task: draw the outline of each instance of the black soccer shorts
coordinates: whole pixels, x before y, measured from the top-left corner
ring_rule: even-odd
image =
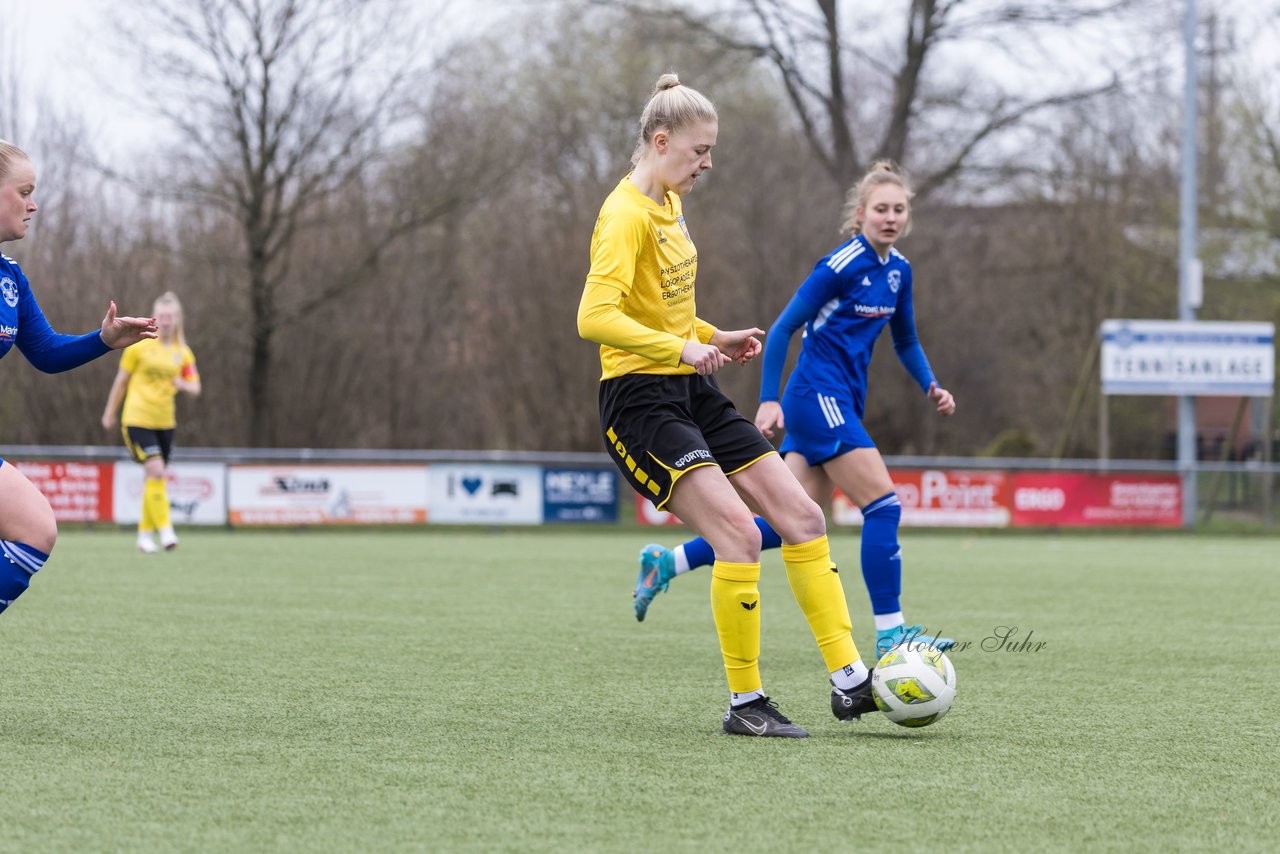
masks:
[[[613,460],[632,488],[663,510],[678,479],[685,472],[702,465],[717,465],[729,476],[776,450],[754,425],[737,410],[712,377],[694,374],[680,375],[630,374],[602,381],[599,394],[602,432]]]
[[[123,426],[122,431],[125,445],[135,462],[143,463],[148,457],[161,456],[164,462],[168,463],[173,445],[174,429],[165,429],[157,430],[132,426]]]

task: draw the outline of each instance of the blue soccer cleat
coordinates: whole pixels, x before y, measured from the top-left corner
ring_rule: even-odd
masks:
[[[876,649],[877,659],[881,657],[891,649],[905,643],[913,645],[919,644],[934,647],[940,651],[944,651],[956,643],[953,639],[936,637],[923,634],[924,630],[921,625],[907,626],[901,624],[893,628],[877,631]]]
[[[640,568],[633,595],[634,599],[633,603],[637,621],[644,621],[648,607],[657,593],[667,590],[670,581],[675,575],[673,551],[659,544],[648,544],[641,550],[639,558]]]

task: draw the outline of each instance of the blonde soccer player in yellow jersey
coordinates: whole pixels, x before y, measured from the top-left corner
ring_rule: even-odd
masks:
[[[114,429],[122,398],[125,404],[119,419],[125,444],[133,458],[144,466],[145,480],[137,543],[143,553],[157,552],[156,535],[164,549],[173,550],[179,542],[170,520],[170,504],[167,489],[167,469],[176,427],[175,397],[179,391],[195,396],[200,395],[201,385],[194,355],[185,340],[182,306],[176,295],[168,291],[155,301],[153,312],[158,330],[158,338],[126,350],[111,388],[102,418],[104,429]]]
[[[745,364],[761,352],[760,329],[722,331],[696,316],[695,291],[698,255],[683,214],[681,199],[712,166],[711,152],[718,135],[718,115],[709,100],[667,73],[660,78],[642,114],[632,171],[619,182],[600,210],[591,242],[591,264],[578,312],[579,335],[600,345],[602,372],[599,394],[602,433],[614,463],[634,489],[658,508],[672,511],[715,547],[711,581],[711,604],[730,691],[730,705],[723,718],[724,732],[750,736],[806,737],[809,733],[786,718],[764,692],[760,670],[760,532],[753,520],[753,510],[766,518],[783,539],[782,554],[791,588],[811,627],[830,676],[833,713],[847,721],[876,708],[870,693],[870,672],[861,660],[851,636],[851,622],[840,579],[830,558],[823,514],[761,433],[720,390],[713,375],[730,362]]]

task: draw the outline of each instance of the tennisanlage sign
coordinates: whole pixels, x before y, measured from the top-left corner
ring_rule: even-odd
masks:
[[[1103,393],[1111,395],[1268,396],[1273,394],[1275,367],[1275,324],[1262,322],[1177,321],[1144,320],[1104,320],[1101,329],[1101,374]]]

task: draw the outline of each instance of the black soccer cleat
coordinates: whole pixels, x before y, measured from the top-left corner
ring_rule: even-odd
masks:
[[[731,707],[725,714],[723,720],[724,733],[750,736],[769,737],[802,738],[808,737],[809,733],[802,728],[794,724],[779,711],[775,703],[767,697],[763,697],[736,708]]]
[[[870,671],[866,680],[859,686],[846,692],[832,685],[831,703],[833,715],[838,719],[844,721],[860,719],[863,714],[879,710],[872,694],[872,684]]]

